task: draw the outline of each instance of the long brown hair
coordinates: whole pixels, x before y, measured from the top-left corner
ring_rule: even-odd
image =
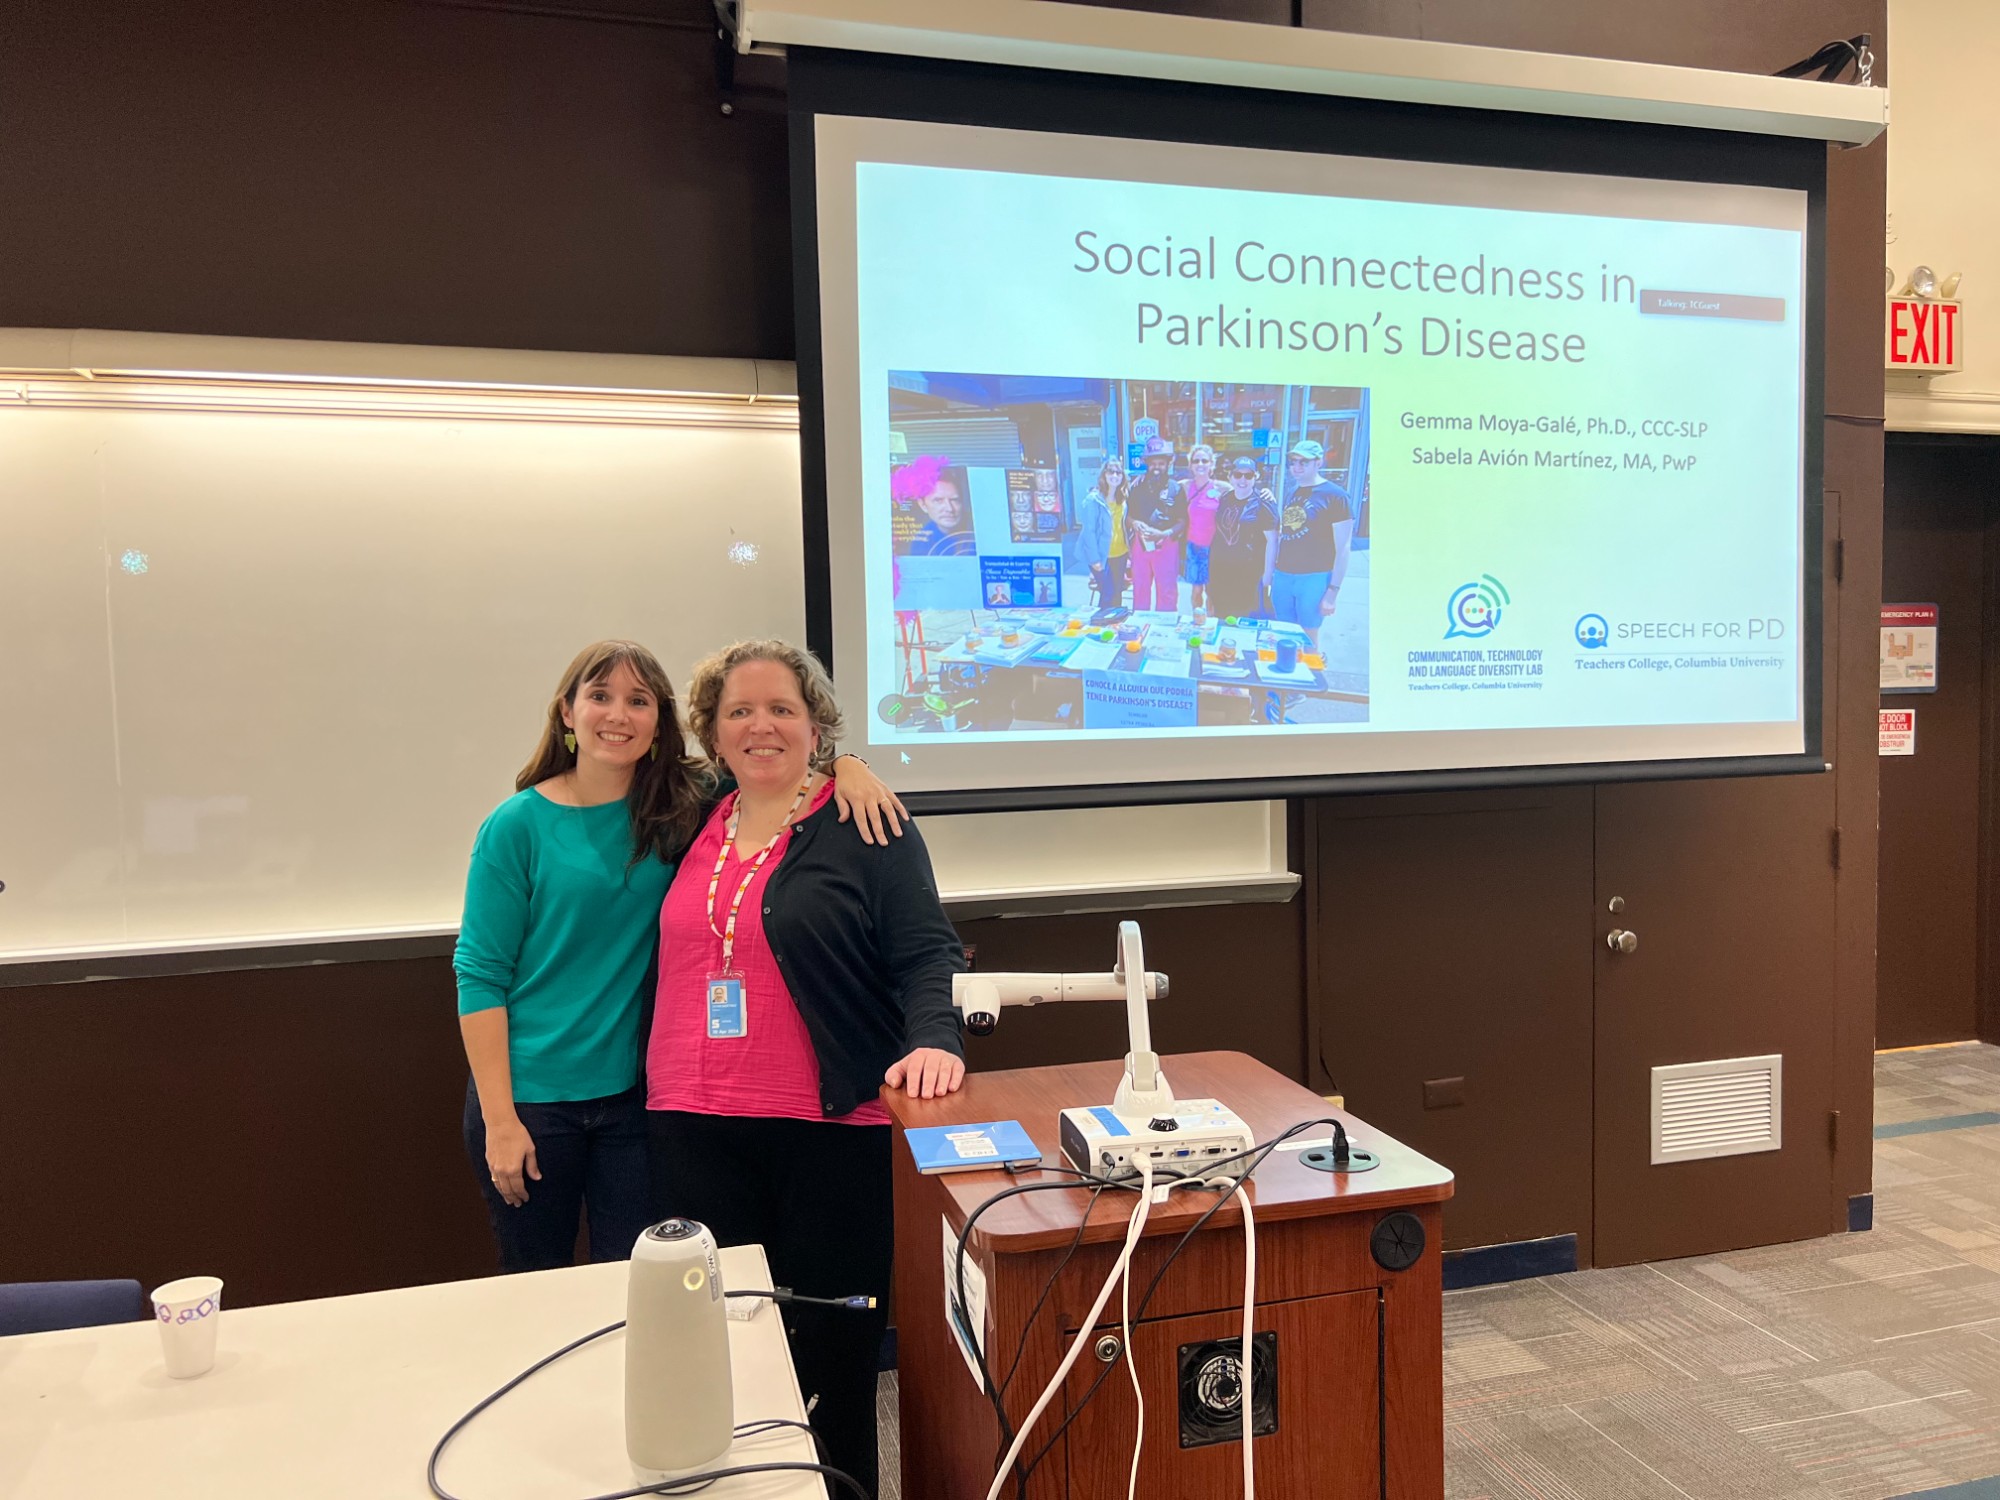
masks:
[[[632,833],[632,866],[653,853],[665,862],[678,858],[699,830],[705,797],[714,780],[706,762],[687,755],[676,699],[668,676],[649,649],[632,641],[607,640],[588,646],[569,663],[549,704],[543,733],[534,753],[516,777],[516,791],[522,791],[574,769],[578,755],[564,743],[568,728],[562,715],[584,684],[605,681],[619,664],[626,666],[654,698],[659,714],[654,751],[638,761],[627,797]]]

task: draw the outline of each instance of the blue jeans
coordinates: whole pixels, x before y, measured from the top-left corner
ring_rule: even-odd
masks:
[[[1272,619],[1297,623],[1316,639],[1323,618],[1320,612],[1320,603],[1330,584],[1331,574],[1329,570],[1312,573],[1273,572],[1270,588]]]
[[[502,1270],[510,1273],[566,1267],[573,1264],[580,1219],[588,1215],[590,1260],[594,1263],[627,1260],[638,1235],[651,1223],[643,1085],[610,1097],[581,1101],[516,1104],[516,1112],[534,1142],[540,1180],[526,1179],[527,1203],[510,1207],[492,1185],[486,1162],[486,1133],[475,1087],[469,1081],[463,1117],[464,1140],[498,1245]]]

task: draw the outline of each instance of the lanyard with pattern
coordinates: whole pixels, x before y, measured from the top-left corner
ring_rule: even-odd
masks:
[[[712,932],[723,941],[722,970],[730,973],[739,910],[750,885],[780,839],[792,826],[812,783],[810,776],[801,784],[791,808],[778,829],[750,863],[729,904],[724,928],[716,929],[716,899],[724,867],[735,842],[740,811],[740,796],[727,821],[726,832],[708,887],[706,906],[708,923]]]

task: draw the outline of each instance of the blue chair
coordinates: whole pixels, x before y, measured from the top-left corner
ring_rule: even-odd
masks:
[[[81,1280],[0,1284],[0,1336],[45,1332],[145,1320],[150,1312],[146,1295],[137,1280]]]

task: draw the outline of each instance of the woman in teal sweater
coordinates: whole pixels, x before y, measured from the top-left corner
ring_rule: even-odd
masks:
[[[471,1071],[462,1127],[507,1272],[570,1265],[581,1216],[588,1214],[592,1260],[623,1260],[649,1220],[641,1046],[661,906],[680,856],[725,788],[707,762],[687,755],[670,681],[650,651],[630,641],[604,641],[587,648],[569,665],[550,704],[541,743],[516,780],[517,792],[488,817],[475,840],[455,961],[461,1031]],[[858,811],[865,840],[900,832],[901,804],[861,761],[847,756],[837,767],[841,819]]]

